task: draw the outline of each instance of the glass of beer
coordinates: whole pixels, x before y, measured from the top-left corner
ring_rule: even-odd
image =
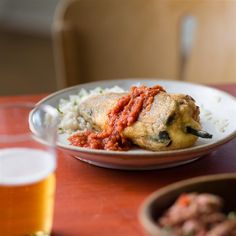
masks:
[[[13,104],[8,104],[0,105],[0,235],[5,236],[41,236],[50,235],[52,228],[54,199],[55,185],[56,153],[55,145],[57,133],[57,113],[55,109],[50,106],[44,105],[37,107],[37,113],[35,118],[38,125],[36,132],[31,132],[29,121],[29,114],[34,108],[34,104],[22,103]]]

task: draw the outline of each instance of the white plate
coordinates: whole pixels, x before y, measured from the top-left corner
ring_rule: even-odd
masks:
[[[48,104],[57,108],[60,98],[68,99],[68,96],[72,94],[77,94],[80,89],[83,88],[89,90],[99,86],[103,88],[108,88],[117,85],[127,90],[133,85],[138,83],[147,85],[148,86],[159,84],[165,88],[168,93],[182,93],[187,94],[193,97],[200,108],[201,114],[202,129],[214,135],[212,139],[203,139],[199,138],[195,145],[189,148],[171,151],[165,151],[155,152],[138,149],[127,151],[118,151],[97,150],[72,146],[69,144],[65,135],[60,135],[57,145],[59,148],[81,160],[98,166],[110,168],[134,170],[151,169],[160,169],[183,164],[190,162],[212,151],[232,139],[236,136],[236,124],[235,120],[236,116],[236,98],[222,91],[205,86],[186,82],[143,79],[135,79],[131,80],[122,80],[102,81],[84,84],[64,89],[50,95],[39,102],[38,104]],[[34,117],[37,113],[37,108],[31,113],[30,120],[30,125],[33,132],[37,132],[35,128],[39,120]]]

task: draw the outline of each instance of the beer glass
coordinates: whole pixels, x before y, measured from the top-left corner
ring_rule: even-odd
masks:
[[[57,130],[57,113],[55,109],[49,106],[45,105],[37,107],[37,114],[35,114],[35,121],[38,125],[34,133],[31,132],[29,121],[29,114],[34,108],[34,104],[22,103],[13,104],[8,104],[0,105],[0,235],[5,236],[41,236],[50,235],[52,227],[54,198],[55,184],[56,154],[55,145]]]

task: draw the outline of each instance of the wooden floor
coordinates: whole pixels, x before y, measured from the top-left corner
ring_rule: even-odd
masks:
[[[38,36],[20,33],[12,32],[7,32],[3,31],[5,32],[0,32],[0,95],[6,95],[29,94],[38,93],[51,92],[56,90],[56,84],[52,49],[52,45],[50,37],[42,36]]]

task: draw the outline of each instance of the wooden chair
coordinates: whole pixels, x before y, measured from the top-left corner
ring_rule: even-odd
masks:
[[[209,0],[76,0],[63,1],[58,5],[53,24],[53,36],[55,59],[58,83],[58,89],[84,82],[118,78],[156,78],[182,80],[204,83],[236,82],[236,1],[226,0],[213,1]]]

